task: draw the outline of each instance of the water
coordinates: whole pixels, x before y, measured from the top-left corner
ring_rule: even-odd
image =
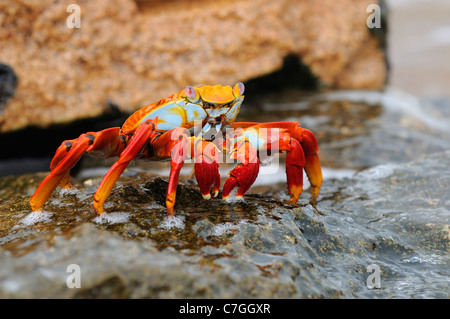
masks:
[[[389,21],[388,43],[388,57],[391,66],[389,82],[392,86],[420,97],[450,97],[449,87],[450,83],[450,65],[447,60],[450,53],[450,23],[448,18],[450,14],[450,3],[445,0],[438,0],[430,2],[425,0],[387,0]]]
[[[101,216],[97,216],[93,221],[96,223],[101,224],[108,224],[125,223],[129,221],[130,215],[128,212],[115,212],[111,213],[105,213]]]

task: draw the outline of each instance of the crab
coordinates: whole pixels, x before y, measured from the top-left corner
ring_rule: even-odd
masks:
[[[77,139],[63,141],[57,150],[50,164],[50,173],[41,183],[30,200],[32,211],[40,211],[58,185],[63,188],[72,188],[70,181],[70,170],[84,154],[103,158],[118,157],[100,183],[94,195],[93,206],[98,215],[104,214],[104,203],[121,174],[133,159],[153,161],[170,160],[171,166],[166,199],[167,215],[173,218],[177,187],[181,168],[188,158],[193,159],[195,177],[203,197],[208,199],[219,194],[220,186],[219,164],[221,153],[226,152],[237,164],[230,172],[222,191],[222,199],[229,199],[233,190],[237,189],[236,198],[242,198],[258,177],[262,154],[286,153],[285,161],[289,202],[296,205],[303,188],[303,168],[311,184],[311,201],[316,202],[323,178],[318,153],[318,143],[313,133],[294,122],[272,122],[264,123],[235,121],[244,98],[244,84],[240,81],[232,87],[219,85],[194,87],[188,86],[179,92],[142,108],[133,113],[121,127],[114,127],[95,132],[82,133]]]

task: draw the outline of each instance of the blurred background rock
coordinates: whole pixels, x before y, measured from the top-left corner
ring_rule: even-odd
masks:
[[[337,88],[360,88],[381,89],[386,81],[386,68],[385,57],[376,37],[370,33],[365,22],[369,14],[365,10],[374,0],[354,1],[350,0],[328,1],[269,1],[265,0],[249,1],[184,1],[126,0],[76,1],[81,10],[81,28],[68,28],[66,22],[70,15],[66,8],[74,1],[47,0],[43,1],[18,0],[14,1],[0,1],[0,61],[13,69],[19,80],[15,95],[11,98],[2,115],[0,132],[5,132],[30,126],[47,127],[52,124],[69,122],[79,119],[98,116],[115,110],[128,113],[180,90],[187,85],[216,84],[232,85],[238,81],[246,81],[269,74],[282,68],[284,59],[288,56],[299,58],[322,84]]]

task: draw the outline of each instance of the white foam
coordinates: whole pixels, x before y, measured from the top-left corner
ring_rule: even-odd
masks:
[[[155,202],[150,204],[149,204],[143,207],[143,209],[147,210],[158,209],[165,209],[166,207]]]
[[[420,257],[416,256],[404,258],[405,259],[400,260],[400,262],[404,263],[419,264],[423,263],[427,263],[435,265],[437,264],[441,264],[445,263],[443,262],[444,257],[435,254],[432,254],[425,257]]]
[[[227,223],[219,224],[213,227],[212,231],[212,235],[217,236],[221,236],[225,234],[230,233],[234,230],[237,229],[237,226],[229,222],[225,222]]]
[[[236,196],[238,188],[236,188],[232,190],[229,196],[230,197],[224,198],[224,201],[227,203],[233,203],[242,202],[246,202],[243,196]]]
[[[62,207],[74,205],[74,203],[68,202],[69,203],[64,202],[60,199],[54,198],[56,199],[51,199],[51,201],[52,205],[59,206],[57,207]]]
[[[382,179],[391,176],[394,172],[394,171],[398,166],[397,164],[393,163],[387,163],[389,164],[384,164],[375,166],[373,167],[357,173],[356,176],[361,178],[364,180],[373,180]]]
[[[115,213],[104,213],[101,215],[96,217],[93,221],[98,224],[111,224],[124,223],[128,222],[130,215],[129,213],[122,212],[119,212]]]
[[[182,217],[176,217],[178,216],[170,217],[166,216],[164,220],[158,227],[167,230],[169,230],[173,228],[184,229],[184,218]]]
[[[32,212],[20,220],[19,223],[25,226],[31,226],[35,224],[40,222],[44,222],[50,220],[50,219],[53,214],[49,212],[41,210],[37,210],[37,211]]]
[[[73,187],[71,188],[61,188],[60,193],[61,196],[74,195],[75,195],[80,191],[77,188]]]

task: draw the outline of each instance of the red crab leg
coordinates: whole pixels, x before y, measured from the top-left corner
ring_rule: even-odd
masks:
[[[139,125],[126,148],[121,152],[119,158],[111,167],[100,183],[94,196],[94,208],[100,216],[104,212],[103,204],[110,193],[115,183],[125,168],[126,168],[130,161],[134,159],[139,153],[147,142],[149,142],[151,136],[155,131],[155,124],[153,120],[149,120]]]
[[[260,163],[255,149],[247,139],[241,139],[237,146],[237,149],[233,155],[239,162],[237,166],[233,170],[229,172],[230,177],[227,179],[223,188],[222,197],[223,199],[227,200],[232,190],[236,187],[238,187],[236,197],[241,198],[247,191],[255,181],[259,172],[259,167]]]
[[[288,191],[290,195],[290,203],[295,205],[303,189],[303,168],[305,165],[305,158],[303,150],[298,141],[294,138],[290,138],[290,150],[287,151],[286,158],[286,175],[287,179]]]
[[[174,217],[174,208],[176,197],[176,193],[180,171],[184,164],[184,162],[189,151],[189,133],[186,129],[178,128],[169,131],[161,135],[153,144],[153,149],[156,156],[161,159],[167,158],[171,158],[171,169],[169,177],[169,182],[166,199],[166,205],[169,217]]]
[[[206,199],[210,199],[211,195],[211,188],[213,185],[213,196],[215,197],[218,195],[220,187],[220,178],[218,162],[220,151],[214,143],[208,141],[204,141],[201,137],[197,137],[194,146],[195,151],[194,155],[195,159],[195,173],[196,179],[203,197]]]
[[[118,133],[120,128],[116,127],[97,132],[91,132],[83,134],[77,139],[64,141],[57,150],[50,166],[51,172],[42,182],[30,200],[32,211],[36,211],[42,208],[58,184],[64,187],[69,186],[70,169],[76,164],[85,152],[94,152],[105,157],[114,156],[113,154],[120,146],[121,142]]]
[[[312,188],[311,195],[311,200],[315,202],[319,193],[323,179],[320,161],[317,153],[318,151],[318,145],[317,140],[313,133],[305,128],[297,127],[293,136],[295,138],[300,141],[302,147],[305,154],[305,166],[304,168],[307,175]],[[301,131],[301,137],[299,138],[298,136]]]
[[[317,140],[313,133],[310,131],[301,127],[297,122],[273,122],[265,123],[243,122],[235,122],[232,128],[255,128],[253,129],[262,128],[280,128],[287,129],[293,138],[299,141],[305,156],[305,162],[304,169],[310,182],[312,190],[311,193],[311,200],[315,202],[319,193],[323,179],[320,161],[318,155],[318,145]]]
[[[271,127],[273,123],[269,123],[264,127],[258,127],[265,129],[264,131],[259,131],[258,137],[265,141],[265,148],[271,152],[278,151],[286,151],[286,157],[285,164],[286,168],[287,186],[291,204],[295,204],[303,190],[303,169],[305,165],[305,157],[304,152],[300,144],[296,139],[292,137],[287,128]],[[265,130],[269,127],[270,130]],[[252,127],[253,130],[256,127]]]

